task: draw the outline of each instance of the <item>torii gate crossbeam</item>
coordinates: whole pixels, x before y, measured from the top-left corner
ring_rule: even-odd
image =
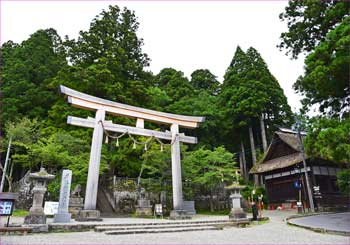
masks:
[[[172,213],[175,218],[184,213],[183,208],[182,182],[181,171],[180,148],[180,142],[196,144],[198,138],[186,136],[179,132],[179,127],[194,128],[198,127],[200,122],[204,121],[205,117],[194,117],[161,112],[114,102],[85,94],[61,85],[60,88],[61,93],[67,95],[67,99],[69,103],[76,107],[96,111],[96,117],[86,119],[68,116],[67,123],[73,125],[91,128],[94,128],[91,147],[89,166],[85,197],[84,208],[80,213],[79,220],[94,220],[99,219],[99,212],[96,208],[97,193],[98,189],[99,170],[103,136],[103,129],[110,131],[145,136],[152,136],[161,139],[172,140],[171,150],[172,168],[173,204],[173,209]],[[110,121],[105,121],[105,114],[117,115],[134,118],[136,119],[136,127],[115,124]],[[144,120],[170,125],[170,132],[161,132],[153,130],[144,129]]]

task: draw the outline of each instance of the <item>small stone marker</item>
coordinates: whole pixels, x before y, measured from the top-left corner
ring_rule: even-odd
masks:
[[[70,170],[63,170],[62,175],[62,177],[60,191],[59,205],[57,214],[55,214],[54,219],[54,223],[65,223],[70,222],[71,218],[71,214],[69,212],[68,214],[68,209],[70,193],[71,180],[72,176],[72,171]]]

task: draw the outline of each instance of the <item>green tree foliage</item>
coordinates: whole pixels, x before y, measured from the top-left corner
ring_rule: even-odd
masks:
[[[214,211],[213,200],[214,191],[220,186],[230,184],[234,181],[236,172],[235,162],[233,159],[234,155],[229,152],[221,145],[213,150],[207,150],[202,148],[186,153],[182,163],[183,171],[183,179],[190,183],[194,186],[195,190],[191,191],[198,191],[201,195],[205,194],[209,194],[210,198],[210,207],[211,211]]]
[[[333,30],[329,32],[323,40],[316,46],[315,50],[308,55],[305,61],[305,75],[300,77],[294,85],[295,90],[305,96],[302,102],[306,107],[318,104],[320,112],[331,115],[331,116],[338,115],[348,116],[350,112],[350,86],[349,82],[350,72],[350,27],[349,23],[350,19],[348,16]]]
[[[309,124],[308,133],[304,143],[306,152],[309,156],[322,158],[336,163],[340,167],[345,169],[337,173],[337,183],[341,191],[347,195],[349,194],[349,190],[350,176],[349,172],[350,158],[350,119],[348,118],[342,120],[335,118],[313,118]]]
[[[316,118],[310,125],[308,130],[308,134],[305,140],[305,149],[307,154],[313,157],[320,157],[331,161],[340,164],[350,163],[350,144],[349,140],[350,136],[350,119],[342,120],[336,119]]]
[[[66,44],[68,48],[68,57],[73,66],[68,71],[68,77],[65,77],[66,71],[63,71],[62,78],[57,81],[90,94],[115,101],[136,105],[141,105],[147,102],[146,89],[149,84],[150,75],[142,70],[149,64],[149,59],[146,54],[142,53],[143,40],[137,37],[137,32],[139,25],[134,12],[125,8],[122,10],[117,6],[109,6],[109,10],[103,10],[92,22],[88,31],[81,31],[77,40],[67,40]]]
[[[187,134],[194,134],[199,140],[199,144],[194,147],[198,148],[204,146],[209,149],[211,149],[216,146],[219,146],[220,142],[220,138],[217,131],[217,128],[220,127],[220,120],[223,117],[220,109],[218,109],[218,97],[210,94],[207,91],[203,90],[197,94],[188,95],[175,102],[167,107],[167,111],[178,114],[198,116],[205,116],[205,121],[201,124],[199,128],[193,129]]]
[[[283,41],[277,46],[281,49],[288,49],[287,54],[291,53],[294,59],[301,53],[313,51],[315,47],[325,40],[327,35],[331,30],[335,29],[337,25],[343,21],[346,16],[349,16],[350,10],[350,5],[349,1],[344,1],[332,0],[328,1],[310,0],[304,1],[290,1],[284,12],[279,15],[280,19],[287,22],[288,30],[287,32],[282,33],[280,37]]]
[[[349,189],[350,177],[350,173],[349,169],[345,169],[347,170],[339,171],[337,174],[337,183],[339,187],[339,188],[345,195],[349,195]]]
[[[37,142],[41,136],[40,127],[38,120],[34,119],[23,118],[15,122],[7,122],[5,126],[5,131],[7,132],[6,136],[1,143],[4,147],[1,149],[7,149],[7,144],[10,138],[12,139],[11,150],[11,155],[12,163],[15,167],[15,170],[19,166],[23,166],[31,168],[33,167],[33,165],[28,154],[31,148],[31,146]]]
[[[230,184],[234,179],[236,169],[235,165],[237,165],[233,159],[234,155],[226,150],[224,147],[221,146],[216,148],[212,151],[201,148],[191,152],[186,153],[185,157],[183,161],[184,174],[184,178],[191,180],[194,183],[205,186],[209,190],[210,190],[216,187],[221,183],[225,182]]]
[[[10,41],[2,45],[1,49],[2,71],[2,112],[3,122],[12,121],[18,118],[25,116],[32,118],[45,118],[49,109],[57,99],[55,95],[57,88],[53,90],[49,87],[49,83],[61,68],[66,65],[65,55],[61,40],[57,33],[54,29],[47,29],[45,30],[40,30],[31,35],[29,39],[24,41],[20,44],[16,44]]]
[[[280,15],[280,19],[287,20],[288,27],[288,31],[281,34],[282,43],[278,47],[288,49],[288,53],[292,53],[293,58],[297,58],[300,53],[305,52],[309,53],[305,61],[305,74],[299,77],[294,86],[295,90],[305,96],[302,102],[306,110],[311,106],[318,106],[320,112],[325,116],[334,117],[334,119],[326,118],[315,118],[311,121],[305,143],[306,152],[313,157],[320,157],[334,162],[340,164],[349,163],[350,146],[349,141],[349,108],[350,102],[349,75],[350,57],[349,53],[350,41],[349,37],[350,33],[349,23],[350,3],[347,1],[322,1],[310,0],[308,1],[290,1],[285,12]],[[338,183],[343,191],[348,189],[349,182],[348,177],[350,172],[346,170],[338,175]]]
[[[171,103],[173,103],[190,94],[193,94],[194,90],[188,79],[184,76],[183,72],[175,70],[176,69],[170,68],[164,68],[154,77],[153,82],[154,85],[164,91],[171,100]]]
[[[208,92],[209,94],[213,95],[217,95],[219,91],[220,87],[220,83],[216,80],[216,76],[212,74],[209,70],[205,69],[201,69],[194,71],[191,75],[191,80],[190,82],[195,89],[195,90],[200,91],[204,90]]]

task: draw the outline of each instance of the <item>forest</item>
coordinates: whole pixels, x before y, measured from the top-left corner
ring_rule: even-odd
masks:
[[[349,1],[294,1],[289,3],[284,12],[280,14],[281,21],[286,22],[288,29],[281,36],[278,48],[292,58],[296,58],[302,53],[307,54],[303,73],[294,84],[295,91],[303,95],[303,108],[297,115],[293,114],[282,88],[257,50],[253,46],[243,51],[239,46],[234,50],[227,50],[234,54],[228,66],[222,83],[206,68],[196,70],[187,78],[183,72],[165,66],[157,75],[147,70],[152,59],[142,51],[143,39],[136,34],[139,26],[136,15],[132,10],[111,6],[97,15],[91,22],[88,31],[80,31],[77,40],[59,36],[55,29],[38,30],[22,43],[8,41],[1,46],[1,169],[10,141],[12,169],[8,177],[10,183],[19,179],[29,170],[38,170],[42,165],[51,173],[55,173],[56,177],[49,187],[51,194],[58,196],[60,179],[59,174],[62,169],[71,169],[73,173],[73,185],[86,183],[92,130],[68,125],[66,116],[94,117],[94,113],[71,107],[59,92],[59,84],[94,96],[139,107],[178,114],[207,117],[200,127],[194,130],[182,130],[188,135],[198,137],[198,145],[182,145],[182,162],[184,179],[200,185],[207,191],[223,182],[231,183],[239,166],[239,159],[244,157],[248,170],[261,159],[275,131],[280,127],[295,128],[296,117],[303,122],[302,129],[309,132],[304,142],[307,155],[314,157],[322,157],[340,165],[349,167],[350,159],[350,72],[350,48]],[[103,145],[100,170],[101,176],[109,177],[114,176],[136,178],[142,173],[142,178],[155,178],[165,182],[171,180],[171,164],[169,142],[165,142],[163,150],[155,141],[146,149],[127,137],[122,137],[117,141],[111,139]],[[349,191],[349,169],[338,173],[338,185],[345,192]],[[135,121],[127,118],[107,116],[107,120],[126,125],[135,125]],[[168,130],[165,126],[147,123],[146,128]],[[310,117],[307,112],[316,105],[319,115]],[[148,138],[136,137],[137,141],[145,142]]]

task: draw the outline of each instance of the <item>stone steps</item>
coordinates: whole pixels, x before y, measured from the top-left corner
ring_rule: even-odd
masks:
[[[97,226],[93,229],[97,232],[104,232],[105,234],[112,235],[132,234],[155,233],[182,232],[196,231],[213,230],[222,230],[224,226],[227,226],[233,223],[228,220],[214,220],[212,221],[203,221],[173,222],[144,223],[122,224],[113,224],[109,225]]]
[[[202,224],[177,224],[157,225],[150,225],[144,224],[141,226],[96,226],[94,230],[97,232],[101,232],[115,230],[131,230],[140,229],[138,230],[144,229],[148,230],[149,229],[154,229],[173,228],[180,228],[199,227],[215,227],[227,225],[229,224],[225,223],[204,223]]]
[[[121,230],[113,230],[105,231],[104,233],[108,235],[118,235],[137,234],[156,233],[163,233],[182,232],[200,231],[215,230],[220,230],[224,229],[221,227],[209,226],[193,227],[189,226],[191,227],[179,227],[175,228],[165,227],[159,227],[156,229],[146,229],[141,229]]]
[[[191,221],[167,221],[161,220],[159,222],[155,222],[135,223],[128,223],[108,224],[100,224],[95,226],[98,227],[103,227],[108,226],[112,227],[131,226],[153,226],[172,225],[177,225],[196,224],[228,224],[233,222],[229,220],[211,220]]]

